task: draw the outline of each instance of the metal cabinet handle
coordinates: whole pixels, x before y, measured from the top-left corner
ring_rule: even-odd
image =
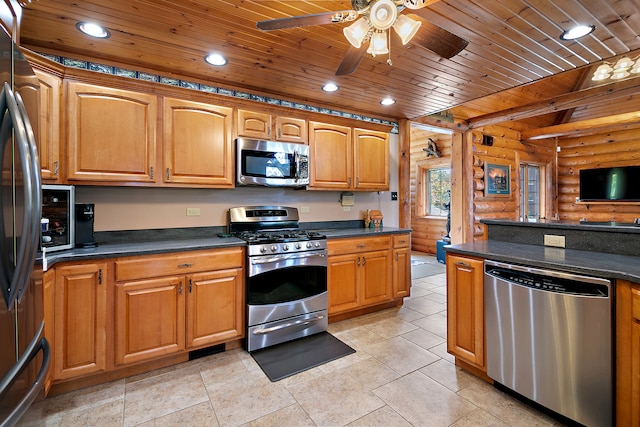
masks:
[[[467,262],[457,261],[455,264],[455,265],[468,268],[472,267],[469,265],[471,264],[465,263]]]
[[[366,258],[365,257],[361,258],[363,259],[362,265],[364,266],[366,263]]]
[[[179,295],[182,295],[183,288],[183,284],[181,280],[179,283]]]
[[[361,259],[362,258],[358,257],[357,264],[358,268],[361,264]]]
[[[399,257],[397,252],[395,255],[395,260],[398,261]]]
[[[189,282],[189,293],[192,293],[192,279],[190,279]]]
[[[54,161],[54,170],[53,172],[54,176],[58,176],[59,174],[59,161],[55,160],[57,161]]]
[[[170,168],[166,168],[166,180],[168,181],[170,180],[171,172]]]
[[[367,245],[365,244],[358,244],[357,247],[359,248],[363,248]]]
[[[150,174],[150,179],[154,179],[154,168],[152,165],[150,168],[149,176]]]
[[[190,263],[183,263],[178,265],[178,268],[187,268],[192,266],[194,264]]]
[[[99,269],[98,274],[98,285],[101,285],[102,283],[102,277],[103,277],[102,273],[102,269]]]

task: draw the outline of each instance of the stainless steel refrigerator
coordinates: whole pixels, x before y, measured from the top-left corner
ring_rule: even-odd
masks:
[[[37,105],[25,105],[23,99],[37,102],[38,81],[29,64],[4,30],[0,28],[0,162],[2,166],[0,194],[0,361],[0,426],[12,426],[16,424],[42,390],[50,359],[49,345],[43,335],[42,265],[37,262],[38,243],[40,239],[41,193],[40,170],[34,134],[26,111],[38,111]]]

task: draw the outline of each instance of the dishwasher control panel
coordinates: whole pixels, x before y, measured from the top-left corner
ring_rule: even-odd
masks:
[[[533,271],[522,271],[507,267],[500,267],[487,265],[485,269],[485,273],[512,283],[535,289],[560,293],[575,295],[605,297],[609,297],[609,286],[603,285],[580,281],[574,275],[570,278],[558,277],[537,273]]]

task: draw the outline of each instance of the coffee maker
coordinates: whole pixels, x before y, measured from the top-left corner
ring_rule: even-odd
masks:
[[[84,203],[79,204],[75,204],[75,247],[80,248],[97,247],[94,236],[94,204]]]

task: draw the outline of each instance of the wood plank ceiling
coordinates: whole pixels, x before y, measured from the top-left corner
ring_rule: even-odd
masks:
[[[450,59],[444,59],[415,44],[401,45],[396,34],[391,35],[391,67],[387,63],[387,55],[366,56],[354,74],[338,77],[334,75],[349,45],[341,31],[347,24],[336,24],[262,32],[255,27],[257,21],[308,14],[352,9],[350,1],[189,0],[87,0],[25,0],[20,43],[34,51],[92,60],[97,62],[192,79],[230,88],[236,88],[351,112],[372,114],[383,118],[410,119],[446,110],[466,103],[484,114],[497,108],[510,108],[563,94],[579,88],[578,82],[604,60],[613,60],[624,54],[636,54],[640,47],[640,3],[636,1],[586,0],[440,0],[414,13],[434,24],[469,41],[467,48]],[[76,22],[88,20],[100,23],[110,29],[111,37],[105,40],[90,39],[76,31]],[[562,31],[577,23],[596,25],[595,33],[577,41],[563,41],[558,38]],[[213,67],[204,63],[203,56],[213,50],[224,54],[230,61],[225,67]],[[330,80],[341,86],[337,93],[328,94],[321,91],[321,86]],[[386,95],[396,99],[396,104],[385,108],[378,103]],[[529,89],[529,84],[547,79],[555,75],[552,82]],[[494,94],[491,107],[477,100]]]

